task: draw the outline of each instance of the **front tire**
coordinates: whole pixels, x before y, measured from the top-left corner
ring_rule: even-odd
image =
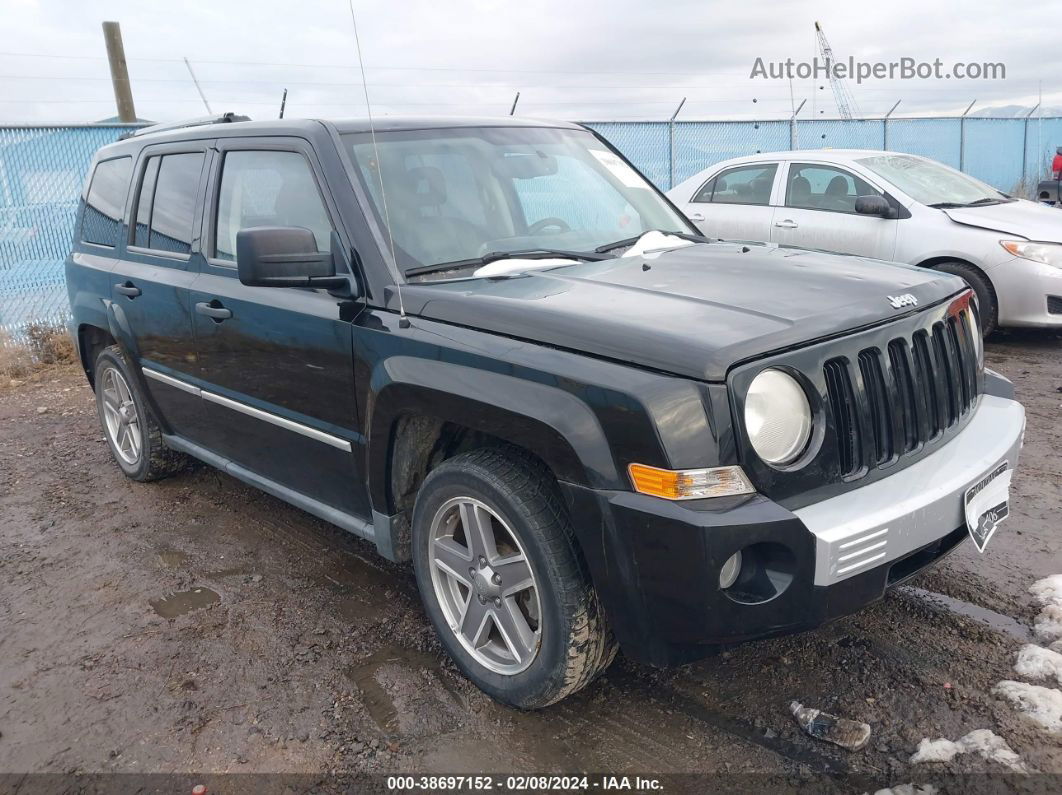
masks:
[[[950,261],[934,265],[933,269],[958,276],[964,279],[977,296],[978,305],[980,316],[982,337],[986,338],[996,330],[998,321],[998,307],[995,292],[988,280],[980,270],[963,262],[957,261]]]
[[[425,608],[443,644],[461,672],[498,702],[525,709],[545,707],[584,687],[611,663],[617,649],[578,551],[571,525],[554,480],[542,464],[518,451],[483,449],[449,459],[430,473],[419,491],[413,516],[413,555],[417,581]]]
[[[161,429],[151,413],[131,373],[120,348],[112,344],[99,353],[94,367],[94,382],[98,412],[103,430],[115,461],[127,477],[142,482],[156,480],[178,472],[186,466],[188,459],[182,454],[167,448],[163,442]]]

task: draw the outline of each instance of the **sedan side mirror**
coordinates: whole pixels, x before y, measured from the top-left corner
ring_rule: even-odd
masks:
[[[855,211],[859,214],[877,216],[885,218],[889,218],[893,217],[893,209],[889,203],[884,197],[877,195],[858,196],[855,203]]]
[[[334,255],[330,252],[318,252],[315,236],[310,230],[298,227],[252,227],[238,232],[236,237],[237,269],[241,283],[251,286],[276,287],[314,287],[333,289],[347,285],[347,277],[335,275]]]

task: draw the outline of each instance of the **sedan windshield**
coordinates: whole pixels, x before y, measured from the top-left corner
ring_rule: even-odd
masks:
[[[899,154],[887,154],[860,159],[856,161],[892,184],[918,202],[929,206],[958,207],[992,204],[1010,201],[1010,197],[982,182],[940,163],[909,155]]]
[[[343,137],[381,225],[389,222],[398,267],[408,278],[423,279],[433,272],[446,278],[469,276],[476,264],[521,252],[579,259],[602,259],[595,250],[625,241],[652,230],[688,234],[696,231],[666,203],[648,182],[590,133],[582,130],[515,126],[511,127],[473,127],[377,132],[375,148],[370,133],[347,134]]]

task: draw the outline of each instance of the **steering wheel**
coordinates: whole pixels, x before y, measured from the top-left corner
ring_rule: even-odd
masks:
[[[569,224],[562,219],[554,217],[547,217],[535,222],[528,227],[528,235],[538,234],[551,227],[555,227],[558,235],[572,230]]]

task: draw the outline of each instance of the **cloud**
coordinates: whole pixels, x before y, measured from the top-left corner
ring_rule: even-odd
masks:
[[[733,4],[688,0],[654,4],[629,0],[603,2],[466,0],[406,0],[401,3],[361,0],[355,2],[374,109],[381,114],[505,114],[518,90],[521,114],[581,119],[667,118],[685,96],[682,118],[776,118],[788,115],[791,106],[789,81],[750,80],[754,59],[808,61],[816,54],[813,21],[820,18],[838,56],[887,61],[907,56],[922,60],[1006,63],[1006,81],[879,81],[849,86],[862,113],[879,116],[901,98],[900,113],[958,112],[975,98],[980,105],[1035,105],[1042,75],[1058,75],[1062,62],[1056,42],[1062,11],[1054,2],[1027,3],[1018,16],[1010,6],[983,0],[937,4],[900,0],[886,6],[854,5],[837,0]],[[236,110],[260,118],[276,115],[283,88],[289,88],[288,115],[338,117],[365,115],[347,0],[220,0],[173,3],[120,0],[91,4],[73,0],[7,0],[3,51],[46,57],[0,56],[0,121],[87,121],[115,114],[100,25],[103,18],[121,21],[138,115],[162,121],[205,113],[182,59],[189,57],[213,110]],[[836,115],[829,85],[820,79],[793,81],[793,100],[808,99],[802,117]],[[1045,101],[1062,102],[1054,80],[1047,80]]]

